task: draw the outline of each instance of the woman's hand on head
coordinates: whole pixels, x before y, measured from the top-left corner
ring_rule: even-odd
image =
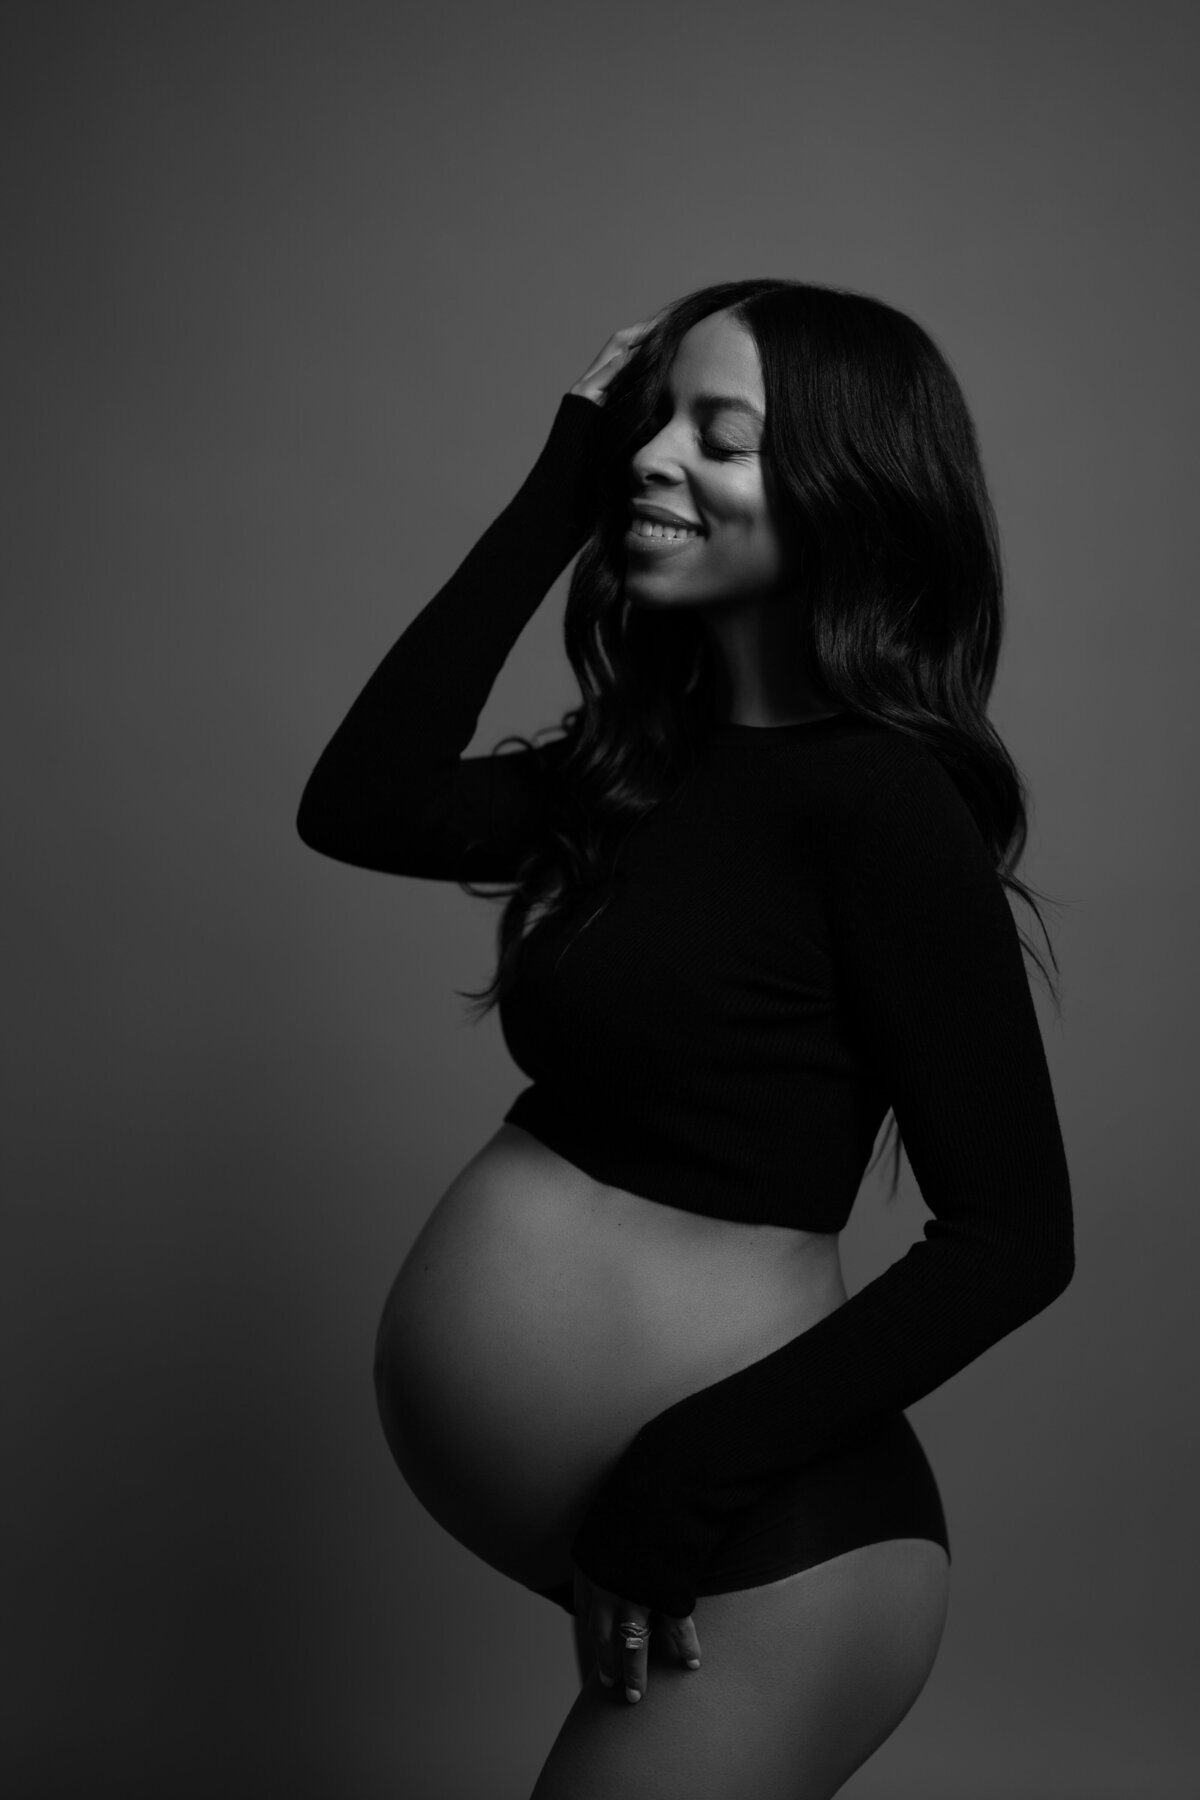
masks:
[[[632,353],[643,335],[648,332],[667,309],[663,308],[650,319],[620,328],[609,339],[577,382],[568,391],[586,398],[602,406],[607,386]]]
[[[648,1680],[649,1642],[656,1631],[681,1663],[694,1670],[700,1666],[700,1646],[693,1615],[678,1619],[651,1610],[592,1583],[579,1567],[573,1564],[574,1608],[587,1638],[595,1647],[598,1673],[604,1687],[622,1687],[627,1701],[633,1704],[645,1694]]]

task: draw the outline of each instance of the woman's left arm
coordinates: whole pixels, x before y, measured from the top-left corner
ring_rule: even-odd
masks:
[[[677,1617],[691,1613],[706,1562],[735,1516],[778,1474],[819,1459],[936,1388],[1061,1294],[1074,1272],[1072,1201],[1066,1155],[1022,949],[1007,897],[967,803],[933,754],[915,746],[902,754],[899,771],[840,826],[828,859],[826,895],[836,962],[847,1006],[894,1109],[920,1193],[933,1215],[910,1250],[841,1306],[773,1354],[673,1405],[644,1425],[602,1486],[574,1538],[573,1560],[597,1584]]]

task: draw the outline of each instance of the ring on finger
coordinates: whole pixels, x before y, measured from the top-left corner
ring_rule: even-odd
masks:
[[[618,1630],[624,1634],[624,1646],[626,1650],[636,1650],[641,1648],[643,1644],[650,1635],[650,1624],[641,1625],[636,1622],[624,1622],[618,1622]]]

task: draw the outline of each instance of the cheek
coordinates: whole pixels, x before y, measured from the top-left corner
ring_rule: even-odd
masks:
[[[787,565],[789,554],[785,536],[769,513],[763,512],[755,518],[750,536],[756,561],[766,568],[778,571]]]
[[[722,552],[742,565],[756,572],[773,572],[783,566],[785,555],[781,539],[771,520],[759,514],[747,513],[741,516],[730,515],[714,535],[714,541],[720,545]]]
[[[732,545],[739,545],[746,549],[755,549],[771,537],[771,522],[760,507],[749,501],[732,497],[714,505],[710,513],[714,538]]]

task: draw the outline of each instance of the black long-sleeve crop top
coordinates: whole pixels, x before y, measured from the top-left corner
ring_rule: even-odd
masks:
[[[778,1475],[823,1456],[931,1391],[1059,1295],[1074,1271],[1071,1184],[1043,1045],[1009,901],[964,798],[933,752],[876,722],[845,713],[778,728],[715,724],[681,790],[643,817],[622,847],[608,905],[585,902],[538,926],[522,947],[520,981],[500,1005],[505,1044],[529,1081],[505,1114],[593,1178],[665,1204],[720,1218],[835,1232],[844,1225],[889,1106],[931,1217],[905,1255],[785,1347],[669,1407],[644,1425],[602,1480],[571,1546],[576,1563],[598,1586],[676,1617],[693,1610],[699,1576],[732,1519]],[[546,828],[562,739],[513,754],[463,757],[508,650],[591,526],[589,469],[602,409],[585,397],[565,394],[544,447],[518,492],[384,657],[318,761],[302,796],[297,829],[310,847],[359,866],[420,878],[505,882]]]

